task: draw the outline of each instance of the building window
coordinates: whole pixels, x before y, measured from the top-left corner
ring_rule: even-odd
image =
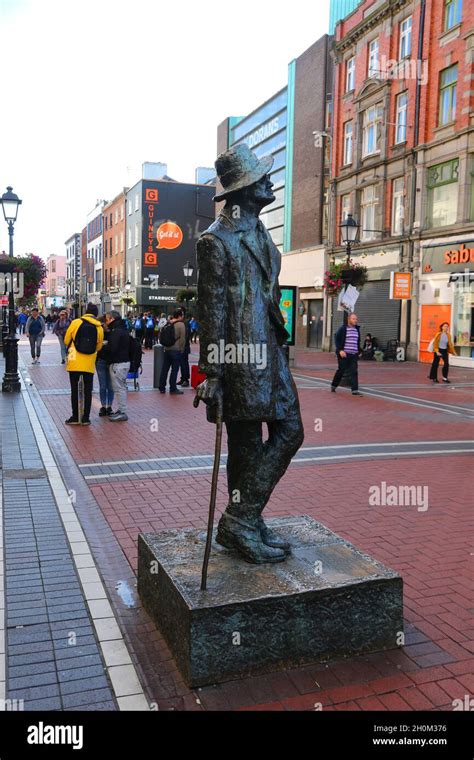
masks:
[[[441,72],[440,80],[439,121],[439,125],[442,126],[455,120],[456,116],[457,77],[458,68],[457,64],[445,69]]]
[[[369,43],[368,73],[368,77],[375,77],[379,75],[380,66],[379,61],[379,42],[378,38]]]
[[[108,227],[107,216],[105,216],[105,229],[107,232]]]
[[[352,121],[347,121],[344,126],[344,157],[343,161],[344,165],[350,164],[352,163],[353,141],[353,125]]]
[[[364,111],[363,118],[363,156],[367,156],[375,153],[380,150],[380,132],[378,122],[381,116],[381,107],[376,106],[372,106]]]
[[[124,248],[124,234],[122,231],[120,234],[120,251],[123,252]]]
[[[341,223],[347,218],[348,214],[352,213],[351,202],[351,197],[350,193],[345,195],[341,196]],[[340,243],[342,246],[342,241],[340,238]],[[341,230],[340,233],[341,235]]]
[[[135,224],[135,246],[138,246],[139,242],[139,226],[137,222]]]
[[[411,55],[412,45],[412,18],[411,16],[406,19],[400,24],[400,42],[399,59],[401,60]]]
[[[140,194],[136,193],[135,198],[135,211],[138,211],[139,209],[139,195]]]
[[[429,227],[440,227],[450,225],[456,223],[457,211],[458,185],[458,178],[459,160],[456,159],[428,168],[428,219]]]
[[[462,14],[462,0],[445,0],[445,21],[444,23],[445,31],[449,31],[453,27],[461,22]]]
[[[351,57],[353,58],[348,59],[346,63],[346,92],[354,91],[355,87],[355,57]]]
[[[132,232],[131,227],[128,227],[127,230],[127,245],[128,249],[131,249],[132,247]]]
[[[114,243],[115,247],[115,254],[117,255],[119,251],[118,242],[118,235],[115,235]]]
[[[402,177],[393,180],[392,185],[392,235],[400,235],[403,233],[404,223],[404,178]]]
[[[120,220],[123,221],[124,217],[124,205],[123,203],[120,207]]]
[[[112,256],[113,254],[113,249],[112,238],[110,238],[109,245],[109,255]]]
[[[109,239],[105,238],[104,245],[104,258],[107,258],[108,252],[108,240]]]
[[[395,143],[398,144],[406,141],[407,137],[407,115],[408,95],[405,91],[397,97],[396,104],[396,130]]]
[[[129,217],[131,215],[133,211],[133,207],[131,201],[128,205],[128,213]]]
[[[372,185],[363,189],[361,201],[361,240],[368,241],[375,239],[377,235],[376,228],[376,207],[378,203],[377,190],[376,185]]]
[[[116,207],[115,210],[114,214],[114,218],[115,226],[118,222],[118,207]]]

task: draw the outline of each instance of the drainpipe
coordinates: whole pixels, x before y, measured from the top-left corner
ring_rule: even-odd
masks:
[[[416,214],[417,182],[417,153],[416,148],[419,143],[420,121],[421,81],[421,71],[417,77],[415,100],[414,142],[411,152],[413,161],[411,183],[410,231],[408,267],[413,272],[412,299],[407,302],[406,325],[407,359],[418,361],[417,327],[418,319],[418,293],[419,279],[415,271],[414,262],[415,254],[414,225]],[[426,8],[426,0],[421,0],[420,9],[420,23],[419,27],[417,59],[422,67]]]

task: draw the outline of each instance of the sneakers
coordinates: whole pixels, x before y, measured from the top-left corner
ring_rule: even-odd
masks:
[[[108,406],[106,409],[106,415],[108,416],[112,416],[114,414],[113,410],[111,406]]]
[[[68,420],[65,421],[65,424],[68,425],[80,425],[78,419],[71,416]]]
[[[449,380],[444,378],[443,377],[443,382],[447,384],[451,384]]]
[[[81,423],[81,426],[90,426],[91,424],[90,420],[83,419]]]
[[[64,359],[61,361],[62,366],[63,365],[66,363]]]
[[[32,359],[31,364],[34,365],[38,362],[37,361],[36,359]]]
[[[439,384],[439,380],[435,379],[434,379],[431,381],[435,384]]]
[[[182,381],[180,384],[182,388],[189,388],[190,384],[189,381]]]
[[[352,394],[352,396],[363,396],[363,394],[358,391],[353,391]]]
[[[112,422],[119,422],[128,421],[128,416],[124,413],[118,412],[117,414],[109,416],[109,420]]]
[[[184,395],[184,392],[178,389],[177,389],[173,391],[170,391],[170,395]]]
[[[331,391],[332,393],[336,393],[336,387],[332,386],[331,387]]]
[[[40,364],[40,360],[38,357],[36,360],[36,364]]]
[[[99,417],[103,417],[107,416],[107,408],[103,406],[102,406],[99,412]]]

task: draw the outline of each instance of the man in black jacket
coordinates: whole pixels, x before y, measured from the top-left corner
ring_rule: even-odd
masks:
[[[111,422],[128,421],[127,410],[127,378],[130,368],[131,339],[125,323],[118,311],[111,311],[106,317],[106,321],[109,331],[107,343],[104,347],[102,356],[108,363],[114,395],[118,402],[118,411],[108,417]]]
[[[350,374],[352,393],[353,396],[363,396],[358,390],[358,358],[361,352],[360,335],[360,329],[357,315],[353,313],[349,316],[347,325],[342,325],[335,334],[336,354],[338,361],[338,369],[335,374],[331,386],[331,391],[335,392],[343,377],[346,371]]]

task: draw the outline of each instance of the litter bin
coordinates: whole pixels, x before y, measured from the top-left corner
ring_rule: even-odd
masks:
[[[159,389],[159,384],[161,372],[163,366],[164,356],[164,347],[158,344],[154,346],[153,351],[153,364],[154,368],[153,377],[153,385],[154,389]]]

